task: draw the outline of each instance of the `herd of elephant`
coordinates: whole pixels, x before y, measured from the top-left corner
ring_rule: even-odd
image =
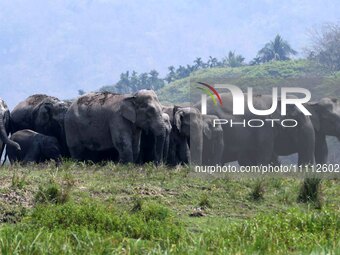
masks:
[[[227,93],[222,93],[223,107],[216,107],[211,100],[207,102],[207,114],[201,115],[199,103],[194,106],[163,106],[153,90],[141,90],[133,94],[124,95],[105,92],[96,92],[85,94],[72,101],[63,101],[51,96],[43,95],[33,95],[21,102],[10,112],[4,101],[0,99],[0,157],[7,145],[6,153],[11,163],[18,162],[26,163],[31,162],[39,163],[48,160],[55,160],[57,164],[61,164],[63,158],[72,158],[76,160],[98,162],[107,161],[141,163],[151,162],[172,165],[182,164],[215,165],[236,161],[242,165],[278,164],[278,156],[298,153],[299,164],[326,163],[328,154],[326,136],[336,136],[340,141],[340,101],[333,98],[324,98],[317,102],[304,105],[313,114],[307,117],[294,107],[288,108],[286,117],[274,112],[270,117],[277,119],[287,118],[297,120],[298,126],[291,128],[266,125],[257,128],[225,125],[215,125],[214,119],[231,119],[235,121],[254,117],[248,112],[242,117],[232,115],[232,96]],[[270,95],[257,95],[253,103],[259,108],[267,110],[270,106]]]

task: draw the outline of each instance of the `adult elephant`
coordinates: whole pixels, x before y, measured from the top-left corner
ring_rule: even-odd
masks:
[[[175,165],[183,163],[187,164],[191,163],[200,165],[202,162],[203,140],[203,125],[202,116],[198,109],[191,107],[183,107],[175,106],[169,107],[163,106],[163,112],[167,113],[170,117],[172,128],[170,135],[170,140],[168,158],[167,163],[171,165]]]
[[[202,165],[214,165],[222,163],[222,158],[224,147],[223,134],[223,130],[222,126],[218,124],[214,126],[214,119],[218,119],[218,117],[213,115],[203,115],[203,144]]]
[[[143,130],[141,133],[140,147],[140,151],[138,159],[138,162],[141,163],[153,162],[155,160],[156,154],[155,141],[156,137],[155,136],[152,132],[148,132]],[[166,162],[168,157],[169,146],[170,140],[170,134],[172,127],[171,128],[170,118],[168,114],[162,112],[162,116],[165,123],[165,134],[166,136],[163,149],[163,162]]]
[[[66,140],[64,126],[64,119],[66,112],[68,108],[68,104],[54,97],[40,94],[36,94],[29,97],[23,101],[18,104],[13,110],[11,114],[11,121],[13,132],[25,129],[30,129],[39,133],[50,136],[56,137],[61,146],[61,151],[63,156],[69,156]]]
[[[277,109],[271,116],[260,116],[252,114],[249,110],[247,104],[243,105],[245,110],[244,115],[233,115],[233,98],[231,93],[221,93],[220,95],[223,102],[223,107],[215,106],[211,98],[207,102],[207,113],[218,116],[218,118],[228,122],[223,125],[224,150],[222,159],[224,163],[236,161],[241,165],[253,165],[268,164],[272,163],[275,154],[280,155],[289,155],[293,153],[298,153],[299,164],[313,164],[315,161],[314,157],[315,139],[314,129],[310,118],[302,113],[294,106],[288,107],[286,116],[282,116],[280,106]],[[272,95],[257,95],[253,97],[254,108],[260,110],[268,110],[272,105]],[[280,122],[284,119],[290,119],[294,120],[299,124],[295,127],[282,127]],[[251,127],[247,122],[252,119],[263,121],[264,125],[260,127]],[[265,119],[277,119],[274,123]]]
[[[332,136],[336,137],[340,142],[340,100],[333,98],[323,98],[318,102],[311,102],[306,105],[308,109],[312,114],[311,118],[315,132],[315,161],[320,164],[327,163],[328,155],[328,148],[326,140],[326,136]]]
[[[7,149],[7,155],[12,165],[15,162],[21,162],[25,164],[30,162],[39,163],[44,162],[48,160],[55,160],[58,166],[61,162],[61,155],[60,146],[58,141],[55,137],[51,136],[47,136],[28,129],[24,129],[16,132],[11,136],[11,140],[18,143],[21,147],[20,152],[11,147]]]
[[[162,162],[163,151],[166,135],[166,126],[162,114],[162,109],[156,94],[151,90],[141,90],[132,95],[123,95],[106,92],[89,93],[78,98],[70,107],[65,116],[65,127],[67,144],[73,158],[79,160],[88,160],[88,151],[109,151],[114,148],[118,153],[119,161],[124,163],[131,162],[136,162],[139,152],[140,139],[141,131],[152,132],[155,137],[155,164]]]
[[[10,129],[10,113],[8,108],[5,102],[0,97],[0,160],[4,149],[5,145],[14,149],[15,150],[19,150],[21,149],[19,144],[9,139],[8,136],[11,130]]]

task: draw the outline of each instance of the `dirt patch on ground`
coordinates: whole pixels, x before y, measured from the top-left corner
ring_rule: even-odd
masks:
[[[162,189],[158,187],[152,187],[144,185],[143,186],[135,187],[134,190],[137,194],[144,196],[155,196],[162,197]]]
[[[5,192],[4,191],[0,191],[0,201],[3,203],[10,205],[20,205],[25,207],[28,208],[33,206],[33,196],[30,191],[24,190],[9,190]]]
[[[4,191],[4,190],[0,191],[0,223],[16,223],[20,221],[26,215],[27,209],[32,208],[34,203],[33,201],[33,197],[32,193],[26,190],[19,190],[9,189]]]

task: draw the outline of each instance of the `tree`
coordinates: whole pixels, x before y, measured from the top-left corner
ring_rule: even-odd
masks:
[[[116,92],[121,93],[130,93],[132,92],[130,86],[129,75],[129,71],[124,72],[126,73],[121,73],[120,78],[120,79],[115,86],[115,88]]]
[[[199,57],[197,57],[194,61],[194,69],[197,70],[198,70],[204,67],[204,64],[201,58]]]
[[[310,47],[306,49],[309,59],[315,60],[328,68],[333,71],[340,71],[340,24],[333,24],[329,23],[322,26],[320,30],[315,29],[310,32],[310,37],[311,43]]]
[[[101,92],[110,92],[115,93],[116,91],[115,86],[113,85],[107,85],[102,87],[98,90]]]
[[[257,57],[253,58],[254,59],[250,61],[249,65],[254,66],[252,65],[257,65],[261,64],[261,59],[258,55]]]
[[[282,61],[288,60],[290,59],[290,55],[295,55],[298,53],[293,49],[292,49],[288,42],[281,37],[280,35],[276,35],[276,36],[273,41],[271,41],[264,46],[258,53],[258,57],[259,57],[261,62],[263,63],[275,60]]]
[[[168,68],[169,72],[166,77],[165,80],[169,83],[175,80],[176,79],[176,75],[175,68],[174,66],[169,66]]]
[[[157,90],[161,88],[165,85],[163,80],[158,77],[159,75],[159,73],[155,70],[151,70],[149,73],[150,76],[149,81],[151,86],[150,86],[153,90]]]
[[[225,66],[233,67],[237,67],[242,66],[245,59],[242,55],[236,55],[235,52],[229,51],[228,55],[224,60],[223,62]]]
[[[78,95],[80,95],[80,96],[85,94],[86,93],[83,89],[79,89],[78,91]]]
[[[176,71],[176,78],[179,79],[187,77],[190,75],[190,70],[189,70],[185,67],[181,65],[180,65]]]
[[[209,57],[207,64],[209,68],[215,67],[218,66],[218,62],[217,58],[210,56]]]

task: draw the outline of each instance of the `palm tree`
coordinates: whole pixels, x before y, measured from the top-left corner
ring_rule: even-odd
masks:
[[[203,67],[203,62],[201,58],[199,57],[197,57],[194,61],[195,66],[194,64],[195,71],[196,70],[197,70]]]
[[[176,75],[175,68],[174,66],[169,66],[168,68],[169,72],[166,77],[165,80],[169,83],[175,80],[176,79]]]
[[[218,65],[218,61],[217,58],[210,56],[209,55],[209,59],[207,63],[207,64],[209,68],[216,67]]]
[[[245,59],[242,55],[236,55],[235,52],[229,51],[228,55],[223,61],[226,66],[233,67],[237,67],[242,66]]]
[[[258,53],[258,57],[259,57],[262,63],[274,60],[282,61],[289,60],[289,56],[291,55],[295,55],[298,53],[293,49],[292,49],[288,42],[281,37],[280,35],[276,35],[275,39],[266,44]]]

